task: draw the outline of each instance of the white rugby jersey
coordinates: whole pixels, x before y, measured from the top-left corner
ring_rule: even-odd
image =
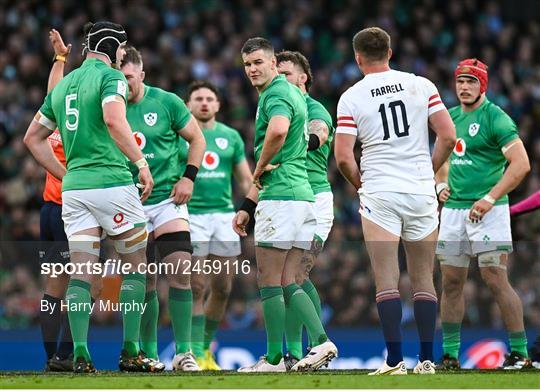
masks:
[[[433,83],[427,79],[413,74],[392,70],[369,74],[346,91],[339,100],[337,111],[337,133],[342,133],[356,135],[362,145],[362,155],[360,161],[360,167],[362,186],[367,192],[388,191],[416,194],[435,195],[435,184],[429,147],[428,128],[428,117],[435,112],[445,109],[437,89]]]

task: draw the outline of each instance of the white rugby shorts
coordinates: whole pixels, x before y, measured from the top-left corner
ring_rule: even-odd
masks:
[[[315,232],[315,239],[321,240],[322,242],[326,241],[328,237],[332,227],[334,218],[333,193],[331,192],[322,192],[315,195],[315,201],[314,210],[316,217],[317,224]]]
[[[460,256],[464,255],[473,256],[486,252],[495,251],[501,251],[512,252],[512,240],[509,207],[507,203],[503,205],[495,205],[483,218],[480,222],[474,223],[469,220],[469,215],[470,209],[456,209],[443,207],[441,214],[441,221],[436,252],[436,254],[444,256]]]
[[[387,231],[408,241],[418,241],[423,239],[432,233],[438,227],[437,201],[436,197],[429,195],[415,194],[392,192],[382,192],[368,193],[362,188],[358,191],[360,202],[360,207],[359,212],[361,216],[373,222]]]
[[[159,203],[152,205],[147,205],[143,206],[146,216],[148,220],[147,227],[149,234],[162,225],[170,221],[178,219],[182,219],[189,222],[189,216],[187,206],[186,204],[179,205],[175,204],[173,198],[169,198]]]
[[[147,220],[135,185],[128,185],[99,189],[69,190],[62,192],[63,203],[62,208],[62,217],[66,234],[68,238],[76,233],[90,228],[101,227],[106,234],[110,236],[119,235],[136,227],[145,225]]]
[[[317,223],[314,211],[314,203],[306,201],[280,200],[263,200],[258,203],[255,214],[255,226],[254,233],[256,245],[262,247],[270,247],[288,250],[294,247],[306,250],[310,250]]]
[[[210,254],[222,257],[234,257],[240,255],[241,251],[240,238],[234,231],[232,227],[232,221],[236,212],[213,212],[215,213],[197,214],[190,214],[190,229],[194,256],[202,257]]]

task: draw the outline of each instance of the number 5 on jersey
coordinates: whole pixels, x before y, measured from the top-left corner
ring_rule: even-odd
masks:
[[[65,97],[66,119],[65,123],[66,127],[69,131],[76,131],[78,127],[79,113],[78,109],[71,106],[76,106],[77,94],[70,94]],[[70,116],[74,120],[70,122]]]

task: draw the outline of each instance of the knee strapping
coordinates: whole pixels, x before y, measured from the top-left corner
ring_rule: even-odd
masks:
[[[463,267],[468,268],[469,266],[470,260],[470,256],[468,255],[462,254],[464,255],[437,255],[437,259],[438,259],[441,265],[451,266],[458,267]]]
[[[116,250],[119,254],[127,254],[132,253],[138,250],[146,247],[148,239],[148,233],[146,229],[138,232],[129,237],[121,239],[114,240],[113,243]]]
[[[479,267],[495,267],[500,268],[505,270],[507,269],[508,255],[508,251],[491,251],[478,254],[478,261]]]
[[[186,252],[192,254],[193,250],[191,243],[190,232],[188,231],[180,231],[178,232],[166,233],[159,236],[155,241],[159,251],[161,259],[163,259],[169,255],[176,252]]]
[[[70,252],[75,252],[88,253],[92,255],[99,256],[100,252],[100,237],[96,236],[88,235],[73,235],[68,238]]]

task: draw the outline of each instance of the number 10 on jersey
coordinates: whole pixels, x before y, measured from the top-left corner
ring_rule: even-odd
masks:
[[[408,136],[409,134],[409,128],[410,126],[408,122],[406,110],[404,103],[400,100],[396,100],[398,101],[393,101],[388,104],[388,108],[390,111],[392,119],[393,130],[395,134],[398,138]],[[381,116],[383,126],[384,134],[383,140],[388,140],[390,137],[390,133],[387,114],[387,109],[385,103],[381,103],[378,110]],[[401,126],[399,122],[398,111],[399,110],[401,117],[402,121]]]

